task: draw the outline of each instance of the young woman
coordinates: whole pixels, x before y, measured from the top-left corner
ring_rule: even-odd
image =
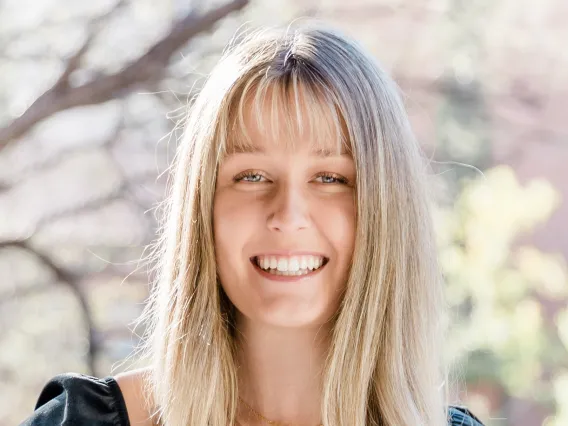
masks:
[[[304,25],[291,29],[258,31],[231,47],[211,74],[192,106],[174,166],[174,178],[157,253],[160,263],[159,276],[144,317],[150,325],[145,347],[151,367],[101,379],[77,374],[64,374],[51,379],[40,396],[34,413],[24,425],[145,425],[190,426],[265,425],[339,426],[382,425],[481,425],[467,409],[447,405],[447,381],[444,360],[444,310],[442,277],[438,267],[428,199],[428,168],[411,130],[395,84],[357,44],[329,29]]]

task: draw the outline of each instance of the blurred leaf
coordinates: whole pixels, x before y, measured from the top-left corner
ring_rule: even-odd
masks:
[[[556,318],[556,322],[558,329],[558,333],[561,340],[565,347],[568,351],[568,309],[565,309],[559,313]]]
[[[550,298],[560,300],[568,297],[568,273],[565,261],[561,255],[544,254],[533,247],[521,247],[517,252],[515,256],[517,266],[522,274],[536,285],[535,289],[544,295]]]

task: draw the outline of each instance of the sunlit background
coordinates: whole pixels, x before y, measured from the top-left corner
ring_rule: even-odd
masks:
[[[129,355],[137,340],[130,323],[141,313],[148,290],[148,272],[138,262],[156,230],[155,203],[162,199],[167,176],[163,174],[172,157],[187,102],[237,30],[262,25],[279,25],[304,16],[323,19],[359,40],[392,73],[402,89],[414,128],[442,183],[443,195],[435,219],[452,316],[447,355],[464,384],[454,400],[467,405],[489,426],[568,426],[568,203],[568,3],[564,0],[275,0],[223,2],[168,0],[93,1],[53,0],[1,0],[0,9],[0,426],[16,425],[31,413],[42,385],[52,376],[69,370],[102,377],[121,370],[117,363]]]

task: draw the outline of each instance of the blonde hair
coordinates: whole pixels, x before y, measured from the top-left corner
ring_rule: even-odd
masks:
[[[445,324],[442,278],[438,266],[427,185],[429,168],[412,133],[396,84],[355,42],[325,27],[304,24],[293,28],[257,31],[234,43],[226,52],[191,105],[184,136],[176,154],[171,192],[165,203],[165,220],[155,254],[159,259],[157,279],[142,320],[148,322],[144,351],[153,363],[147,387],[154,404],[156,422],[170,426],[200,425],[217,426],[235,425],[238,391],[233,332],[234,308],[217,280],[212,221],[212,210],[218,164],[235,135],[247,135],[242,117],[244,108],[285,109],[286,127],[309,128],[320,139],[331,128],[349,148],[357,168],[356,198],[357,212],[356,244],[349,277],[341,306],[333,320],[332,342],[326,362],[321,413],[324,425],[447,425],[447,377],[443,359]],[[269,130],[281,126],[273,112]]]

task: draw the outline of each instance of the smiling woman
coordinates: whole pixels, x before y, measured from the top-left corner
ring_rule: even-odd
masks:
[[[448,384],[444,360],[444,297],[429,209],[427,165],[414,138],[394,83],[356,43],[330,29],[304,25],[283,30],[264,30],[249,35],[227,51],[193,104],[174,167],[174,182],[168,199],[166,221],[156,252],[161,271],[143,318],[151,324],[144,345],[152,367],[102,379],[73,375],[59,375],[47,385],[28,424],[151,425],[183,426],[322,425],[330,426],[481,425],[467,409],[449,406],[446,397]]]

